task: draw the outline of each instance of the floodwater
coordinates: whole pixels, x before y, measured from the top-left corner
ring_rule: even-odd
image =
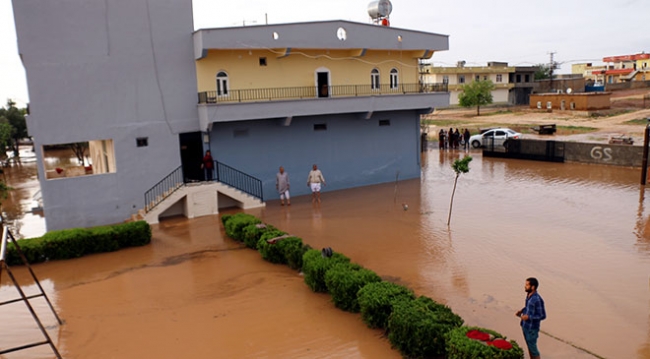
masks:
[[[548,319],[543,322],[539,345],[544,358],[650,358],[650,207],[650,193],[639,185],[640,169],[485,158],[473,150],[470,172],[459,177],[450,226],[446,226],[454,175],[450,164],[465,153],[430,151],[423,155],[422,178],[342,191],[324,192],[320,206],[306,196],[292,198],[292,207],[280,207],[278,201],[269,201],[266,208],[248,211],[274,226],[298,236],[315,248],[331,247],[389,280],[398,282],[448,305],[470,324],[495,329],[525,346],[514,312],[524,306],[524,279],[532,275],[540,280],[539,292],[545,299]],[[154,226],[154,238],[150,246],[33,266],[65,324],[59,327],[42,299],[31,300],[64,358],[343,358],[400,358],[380,331],[367,329],[358,315],[340,311],[331,304],[328,295],[311,293],[300,275],[283,266],[264,262],[257,253],[225,238],[217,215],[195,219],[173,218]],[[0,349],[43,339],[21,302],[0,307]],[[4,356],[8,358],[52,358],[47,346]],[[0,301],[12,299],[15,290],[3,273]],[[34,289],[22,268],[13,267],[20,280],[32,294]]]

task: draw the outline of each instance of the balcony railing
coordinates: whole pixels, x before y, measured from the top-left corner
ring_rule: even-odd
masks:
[[[343,85],[327,86],[323,87],[319,90],[316,86],[294,87],[249,89],[221,91],[206,91],[198,93],[198,104],[215,103],[258,102],[263,101],[327,98],[360,97],[387,95],[398,95],[443,92],[448,92],[447,83],[436,83],[434,84],[401,84],[392,86],[388,84],[384,84],[374,87],[370,85]]]

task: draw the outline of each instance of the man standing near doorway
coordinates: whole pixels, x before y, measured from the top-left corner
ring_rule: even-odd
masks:
[[[525,302],[525,307],[514,314],[521,319],[521,325],[531,359],[540,359],[540,353],[537,347],[537,341],[539,334],[541,321],[547,318],[543,299],[537,292],[538,286],[539,284],[536,278],[531,277],[525,280],[525,291],[527,294]]]
[[[279,193],[282,207],[284,203],[285,196],[287,201],[287,205],[289,206],[291,205],[290,201],[289,186],[290,186],[288,174],[287,174],[282,166],[279,166],[279,173],[276,174],[276,189]]]
[[[214,168],[213,159],[210,150],[207,150],[205,156],[204,156],[202,161],[201,168],[204,169],[206,182],[207,181],[212,181],[213,177],[213,166]]]
[[[320,197],[321,185],[325,187],[325,181],[323,176],[321,172],[318,168],[316,164],[313,164],[312,170],[309,173],[307,182],[307,186],[311,188],[312,192],[312,202],[316,202],[320,203],[321,201]]]

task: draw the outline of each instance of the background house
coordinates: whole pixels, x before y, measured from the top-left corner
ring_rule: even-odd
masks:
[[[537,67],[513,67],[504,62],[489,62],[487,66],[469,67],[465,67],[465,61],[459,61],[456,67],[439,67],[428,64],[421,64],[420,71],[422,80],[425,84],[442,82],[448,84],[450,95],[450,105],[459,105],[458,97],[462,90],[462,86],[473,81],[480,80],[490,80],[495,85],[495,89],[492,91],[493,103],[498,104],[511,104],[515,105],[528,104],[528,96],[535,88],[534,74]]]

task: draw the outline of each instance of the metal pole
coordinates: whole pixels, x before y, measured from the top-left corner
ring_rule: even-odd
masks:
[[[641,182],[640,180],[641,185],[646,185],[647,176],[648,158],[648,147],[650,140],[650,118],[648,118],[649,123],[646,126],[644,133],[644,139],[643,158],[642,163]]]

